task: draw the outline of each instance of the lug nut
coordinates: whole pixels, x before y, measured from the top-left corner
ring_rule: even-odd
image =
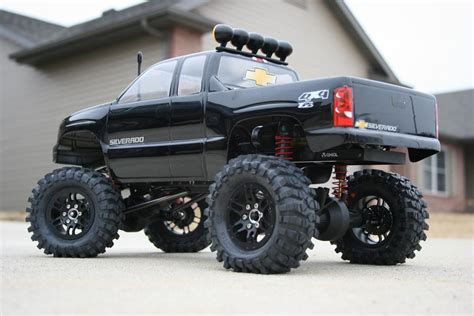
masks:
[[[79,221],[76,219],[74,219],[74,223],[77,223]]]
[[[248,218],[246,214],[243,214],[242,216],[242,220],[246,220]]]
[[[78,216],[81,216],[82,214],[82,212],[78,212]]]
[[[252,224],[249,223],[246,225],[247,229],[251,229],[252,228]]]
[[[259,223],[256,223],[254,224],[255,228],[259,228]]]
[[[255,203],[254,206],[255,209],[259,208],[258,207],[258,203]]]
[[[63,211],[62,216],[66,216],[67,214],[68,213],[64,212]]]
[[[78,206],[77,203],[76,205],[75,203],[74,208],[76,208],[77,210]]]
[[[66,207],[68,208],[66,209],[70,209],[70,207],[71,207],[68,203]]]
[[[67,219],[66,222],[67,223],[69,224],[70,223],[70,219]]]
[[[251,208],[251,207],[248,203],[246,206],[246,210],[250,210]]]

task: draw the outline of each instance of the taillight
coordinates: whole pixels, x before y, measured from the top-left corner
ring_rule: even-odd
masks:
[[[334,126],[343,127],[350,127],[354,126],[353,100],[353,92],[351,87],[344,86],[334,89],[333,106],[333,116]]]

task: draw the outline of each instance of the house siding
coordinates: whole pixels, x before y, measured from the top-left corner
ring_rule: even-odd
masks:
[[[144,68],[166,56],[168,47],[154,37],[145,36],[62,59],[36,68],[18,64],[7,57],[22,48],[0,37],[0,67],[1,72],[0,119],[0,210],[19,210],[25,208],[28,195],[38,179],[48,172],[61,166],[52,163],[52,149],[56,141],[59,124],[68,115],[83,108],[115,99],[118,95],[136,76],[136,50],[142,50],[144,54]]]

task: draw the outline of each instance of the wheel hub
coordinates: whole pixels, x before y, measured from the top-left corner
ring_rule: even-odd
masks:
[[[260,224],[260,220],[261,220],[263,216],[263,212],[261,212],[258,208],[258,204],[256,204],[256,208],[253,209],[249,212],[248,217],[249,222],[255,225],[256,224]]]
[[[391,231],[393,222],[391,206],[390,203],[380,196],[374,195],[368,195],[360,198],[355,204],[354,211],[360,213],[362,220],[362,225],[359,227],[355,227],[352,229],[353,233],[357,239],[365,244],[376,246],[381,244],[387,240]]]
[[[54,233],[65,239],[73,239],[78,238],[87,232],[91,225],[92,221],[92,214],[93,210],[88,199],[83,194],[73,191],[65,190],[60,192],[49,202],[47,219],[48,219],[50,227],[53,229]]]
[[[67,224],[74,223],[78,223],[82,215],[82,213],[80,209],[83,205],[76,204],[72,205],[68,204],[66,206],[67,211],[62,212],[63,223]]]
[[[248,183],[237,189],[234,193],[230,202],[228,219],[230,227],[229,232],[238,245],[244,249],[249,250],[256,249],[260,247],[270,238],[273,227],[274,217],[272,201],[270,195],[264,188],[257,184],[252,183]]]
[[[376,235],[384,234],[390,229],[391,225],[391,221],[392,221],[390,212],[386,208],[382,206],[370,206],[363,214],[364,219],[366,224],[366,231],[371,234]]]

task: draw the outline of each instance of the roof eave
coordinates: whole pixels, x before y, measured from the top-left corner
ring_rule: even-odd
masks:
[[[354,40],[355,44],[360,48],[369,59],[374,69],[371,71],[379,78],[383,78],[384,81],[395,84],[406,86],[406,85],[402,84],[370,39],[343,0],[325,0],[326,5],[330,8],[336,17],[341,23],[344,28],[351,36]]]
[[[97,47],[122,39],[148,33],[143,27],[142,21],[146,20],[148,24],[154,27],[166,29],[174,25],[182,25],[203,33],[209,31],[216,23],[216,22],[197,14],[176,9],[171,8],[167,8],[145,16],[136,17],[122,21],[73,36],[45,43],[30,49],[25,49],[11,54],[10,57],[19,63],[33,65],[37,65],[52,60],[57,57],[61,57]]]

